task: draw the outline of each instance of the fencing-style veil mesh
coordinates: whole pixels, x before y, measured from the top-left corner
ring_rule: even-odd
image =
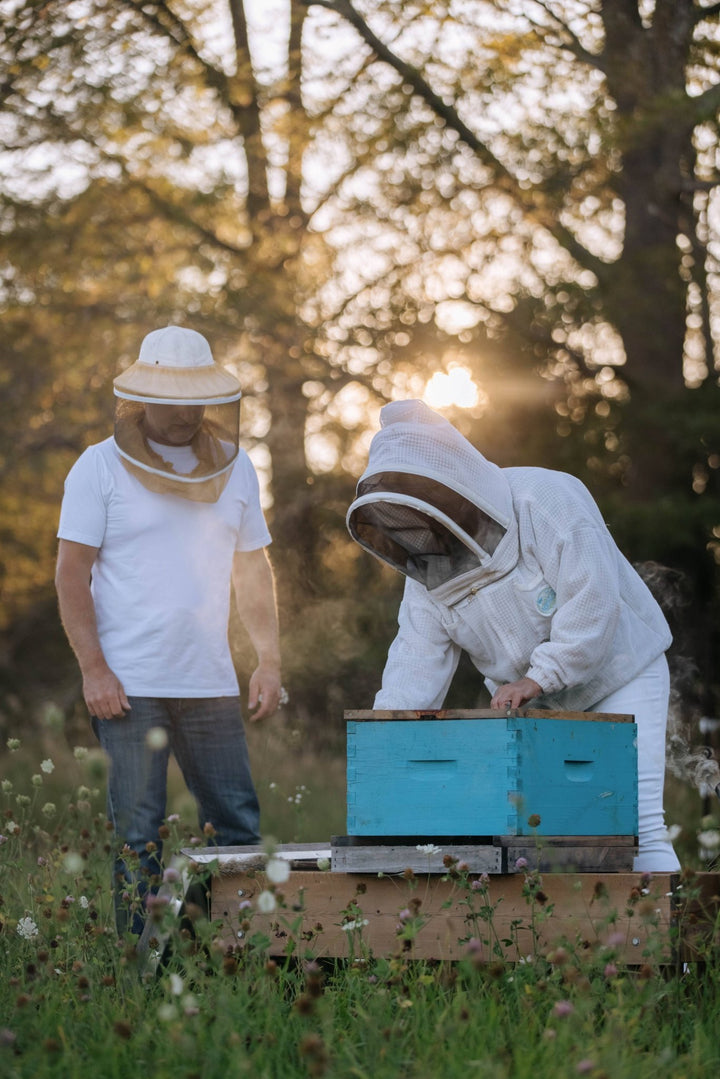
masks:
[[[434,481],[411,475],[387,473],[367,478],[358,487],[358,496],[349,515],[348,524],[351,534],[364,548],[431,590],[481,565],[488,555],[492,554],[505,533],[504,528],[459,494]]]
[[[505,572],[518,560],[511,493],[501,470],[486,460],[456,429],[420,401],[406,401],[385,406],[381,412],[382,429],[372,440],[368,465],[357,486],[356,498],[347,513],[347,526],[354,539],[369,552],[425,586],[431,592],[460,578],[480,572],[486,580]]]
[[[148,489],[161,493],[173,493],[196,501],[215,502],[222,492],[239,451],[240,386],[235,376],[214,361],[208,342],[200,333],[183,327],[169,326],[150,332],[142,342],[138,360],[113,380],[116,400],[114,440],[125,465]]]
[[[146,486],[155,491],[176,493],[193,500],[215,501],[225,484],[227,473],[238,454],[240,401],[205,404],[144,402],[116,398],[114,437],[118,450],[130,468]]]

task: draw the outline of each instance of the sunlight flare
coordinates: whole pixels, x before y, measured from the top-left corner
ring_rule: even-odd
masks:
[[[459,407],[464,408],[471,408],[477,405],[480,397],[479,390],[472,378],[471,372],[467,368],[460,366],[453,366],[447,373],[437,372],[431,377],[427,384],[423,399],[430,407],[437,408]]]

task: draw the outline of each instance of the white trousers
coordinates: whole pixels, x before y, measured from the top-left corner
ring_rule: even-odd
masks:
[[[634,714],[637,727],[638,751],[638,854],[634,862],[634,870],[641,872],[671,872],[680,870],[680,864],[667,834],[664,818],[663,800],[665,769],[665,746],[670,684],[668,664],[663,654],[633,680],[596,703],[587,711]]]

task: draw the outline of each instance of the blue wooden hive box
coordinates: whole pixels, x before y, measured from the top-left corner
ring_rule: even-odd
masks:
[[[496,710],[448,711],[437,712],[347,711],[347,836],[626,836],[637,836],[637,763],[636,726],[631,715],[520,710],[504,714]],[[527,823],[536,815],[541,823]]]

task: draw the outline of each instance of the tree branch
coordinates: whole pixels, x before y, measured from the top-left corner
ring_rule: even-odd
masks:
[[[269,193],[267,181],[267,156],[262,139],[258,88],[253,69],[243,0],[228,0],[233,26],[236,55],[236,72],[232,80],[231,98],[234,104],[234,112],[244,140],[248,177],[248,189],[247,206],[251,220],[256,220],[258,215],[269,208]]]
[[[706,20],[714,18],[720,14],[720,3],[714,3],[704,7],[696,6],[692,18],[694,23],[697,24]]]
[[[714,118],[720,106],[720,82],[710,87],[700,95],[690,98],[686,98],[687,106],[693,120],[699,122],[704,119]]]
[[[510,196],[535,223],[549,231],[580,265],[589,269],[600,277],[607,268],[604,263],[591,254],[571,233],[560,224],[555,213],[547,210],[521,190],[514,176],[493,153],[490,149],[464,122],[453,105],[449,104],[435,92],[418,69],[400,58],[378,38],[349,0],[301,0],[307,7],[315,5],[333,12],[349,22],[378,58],[393,68],[406,84],[410,85],[421,100],[454,131],[465,144],[492,173],[487,187],[494,186]]]
[[[305,5],[295,0],[290,1],[290,31],[288,47],[288,66],[287,87],[284,97],[293,121],[287,132],[288,156],[286,174],[286,201],[292,214],[298,216],[305,222],[306,218],[301,201],[301,195],[303,160],[308,141],[308,120],[302,99],[302,81],[303,63],[302,40],[304,21],[308,13]]]
[[[243,139],[248,177],[248,209],[251,219],[268,208],[269,200],[266,171],[267,163],[265,150],[262,142],[257,88],[252,68],[243,0],[228,0],[233,24],[237,62],[236,75],[230,78],[200,55],[186,24],[171,9],[165,0],[122,0],[159,33],[172,39],[176,46],[184,51],[198,64],[209,87],[215,91],[232,116]]]
[[[532,0],[545,13],[553,25],[557,29],[569,39],[569,43],[564,43],[560,46],[568,49],[575,58],[599,70],[604,71],[602,55],[597,55],[590,52],[583,46],[580,40],[568,25],[552,11],[544,0]],[[546,29],[536,22],[529,15],[525,14],[525,18],[534,26],[541,30]]]

